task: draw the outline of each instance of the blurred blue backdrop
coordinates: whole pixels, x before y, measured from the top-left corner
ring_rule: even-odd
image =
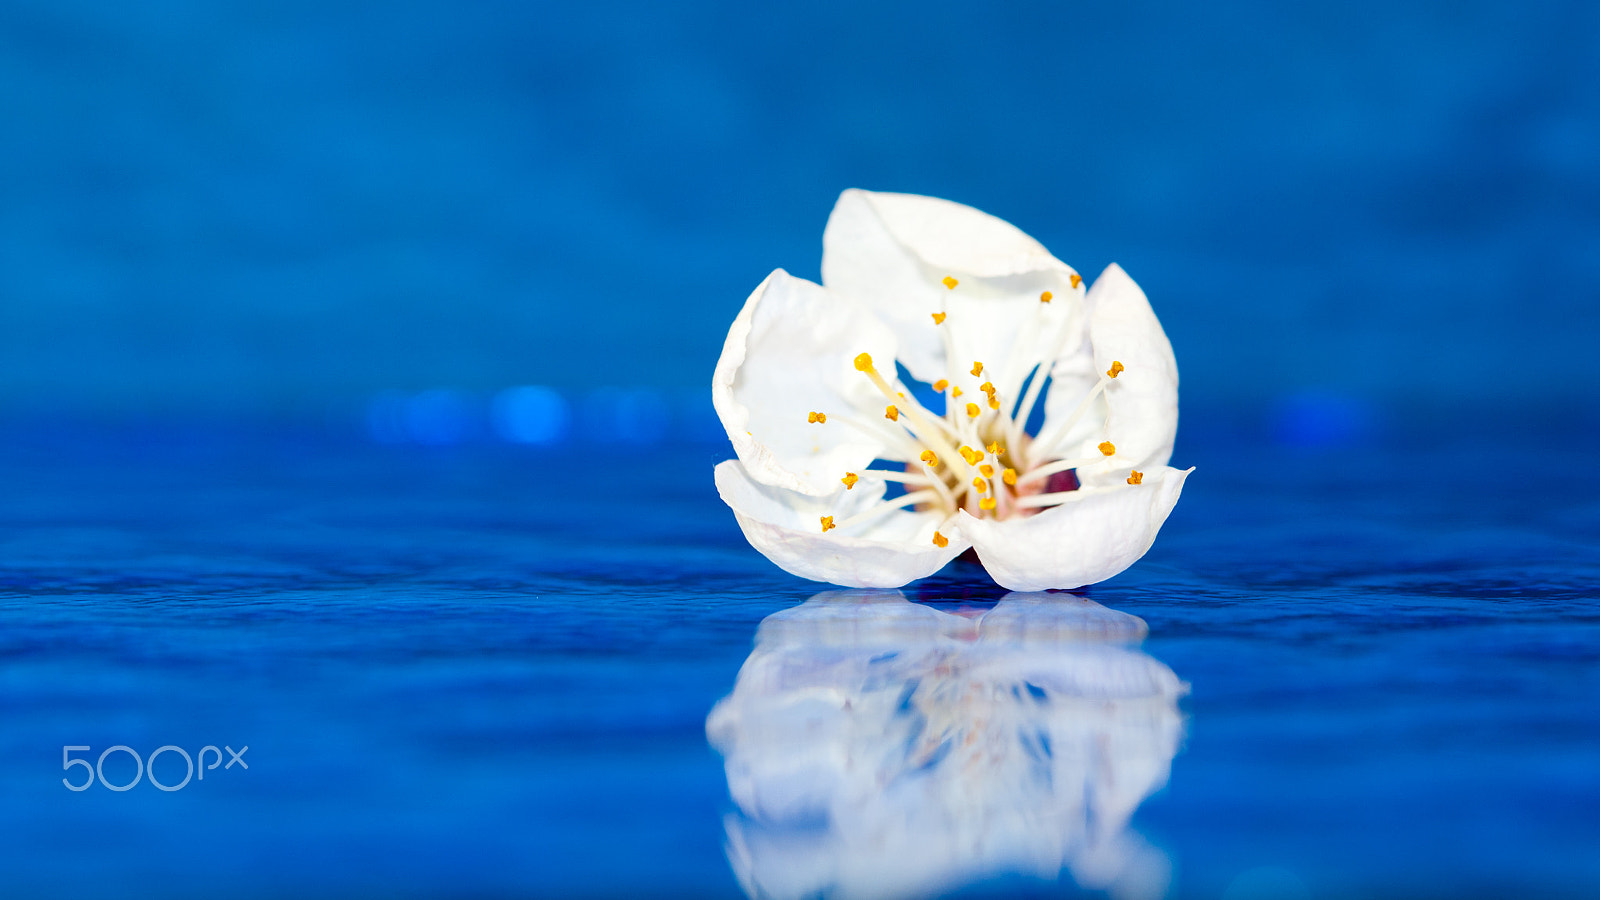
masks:
[[[5,0],[0,22],[0,413],[366,415],[373,434],[447,441],[477,428],[516,432],[502,389],[537,384],[576,398],[647,433],[709,412],[704,389],[729,322],[748,292],[775,266],[816,278],[823,222],[839,190],[852,186],[949,196],[1011,220],[1090,276],[1115,259],[1147,287],[1184,367],[1186,405],[1262,417],[1290,443],[1346,438],[1423,409],[1482,419],[1594,417],[1600,372],[1588,348],[1600,322],[1600,14],[1592,3],[1052,4],[812,3],[781,8],[711,0],[673,4],[96,2]],[[396,399],[427,393],[408,433],[386,425]]]

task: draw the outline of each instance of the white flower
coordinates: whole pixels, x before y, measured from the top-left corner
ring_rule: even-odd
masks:
[[[995,581],[1012,591],[1069,588],[1105,580],[1142,557],[1176,502],[1188,472],[1167,467],[1177,428],[1177,371],[1170,345],[1140,288],[1114,263],[1086,292],[1081,277],[1016,227],[972,208],[932,197],[846,190],[835,206],[824,233],[823,286],[775,270],[751,295],[732,325],[713,378],[714,405],[739,457],[716,466],[715,483],[752,545],[784,570],[809,579],[859,587],[894,587],[931,574],[971,546]],[[899,373],[901,369],[944,401],[925,407]],[[1041,402],[1044,424],[1031,436],[1024,426]],[[891,481],[905,493],[885,499]]]

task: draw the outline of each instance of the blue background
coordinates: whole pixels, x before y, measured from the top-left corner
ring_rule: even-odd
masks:
[[[1090,277],[1117,260],[1145,287],[1172,341],[1185,379],[1177,464],[1200,467],[1147,559],[1087,596],[1150,622],[1145,649],[1193,686],[1170,786],[1143,805],[1133,825],[1173,860],[1175,896],[1243,898],[1252,872],[1279,872],[1312,897],[1592,896],[1599,839],[1600,487],[1593,472],[1600,403],[1600,7],[1588,3],[1098,4],[615,4],[0,2],[0,894],[37,897],[738,895],[720,843],[730,801],[704,716],[732,686],[759,622],[821,588],[783,574],[748,547],[710,485],[710,465],[727,456],[706,387],[729,322],[751,289],[775,266],[816,278],[826,213],[844,187],[920,192],[966,202],[1013,222]],[[250,744],[253,767],[174,793],[63,789],[61,746]],[[940,608],[984,607],[1004,592],[959,563],[909,593]]]
[[[1268,414],[1284,405],[1355,406],[1383,418],[1446,410],[1462,417],[1595,415],[1600,372],[1588,348],[1600,308],[1600,15],[1587,3],[1113,4],[821,4],[759,10],[746,4],[107,3],[9,1],[0,18],[0,409],[99,413],[231,412],[318,415],[386,389],[488,392],[526,382],[579,392],[606,385],[701,391],[738,304],[772,267],[817,277],[821,227],[839,190],[852,186],[949,196],[1011,220],[1090,277],[1115,259],[1147,288],[1179,354],[1187,401]]]

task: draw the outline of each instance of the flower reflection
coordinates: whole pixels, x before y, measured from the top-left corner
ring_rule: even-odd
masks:
[[[1169,668],[1133,647],[1146,633],[1142,620],[1069,595],[1011,593],[991,609],[948,612],[907,601],[898,591],[834,591],[764,619],[731,694],[715,706],[706,723],[711,743],[724,755],[730,794],[739,811],[726,819],[728,859],[747,894],[754,898],[929,896],[1004,874],[1056,879],[1065,869],[1082,887],[1109,890],[1113,896],[1157,897],[1166,891],[1167,858],[1129,830],[1129,819],[1143,799],[1164,785],[1182,732],[1177,700],[1187,688]]]

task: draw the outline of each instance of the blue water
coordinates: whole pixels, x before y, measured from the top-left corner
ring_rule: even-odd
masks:
[[[1081,883],[1128,897],[1592,896],[1600,887],[1600,603],[1600,488],[1581,439],[1541,439],[1534,455],[1495,438],[1398,439],[1312,449],[1224,431],[1180,444],[1179,461],[1200,467],[1150,556],[1124,575],[1078,594],[1011,598],[963,562],[899,595],[836,596],[779,572],[747,546],[709,484],[716,445],[422,448],[278,427],[12,429],[0,456],[0,897],[740,896],[739,872],[772,896],[869,895],[875,890],[1056,895]],[[93,762],[112,746],[250,749],[176,791],[64,787],[61,748]],[[104,760],[104,780],[119,785],[135,777],[133,758],[119,750]],[[182,781],[184,761],[168,750],[155,769],[163,784]]]

